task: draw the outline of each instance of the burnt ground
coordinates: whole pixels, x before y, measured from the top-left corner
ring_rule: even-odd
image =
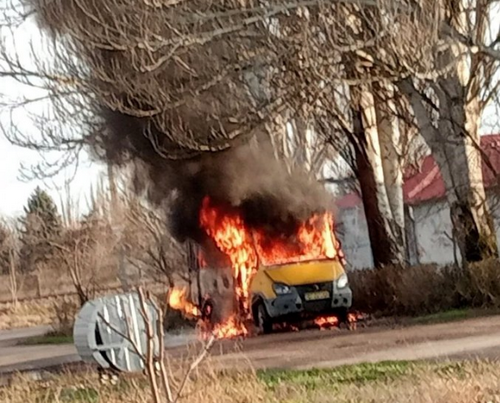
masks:
[[[479,358],[500,359],[500,316],[491,316],[448,323],[402,327],[398,326],[376,325],[358,329],[353,331],[336,329],[324,330],[305,330],[298,332],[283,333],[261,336],[244,340],[228,340],[217,342],[212,351],[212,361],[217,367],[231,368],[251,365],[255,368],[289,368],[300,369],[332,367],[349,364],[398,360],[441,359],[468,359]],[[0,373],[18,370],[40,368],[76,361],[78,357],[73,345],[51,346],[21,346],[15,342],[25,330],[0,332]],[[194,349],[179,345],[179,337],[169,349],[171,355],[180,357],[187,354],[194,355]],[[193,340],[192,335],[185,338],[188,342]]]

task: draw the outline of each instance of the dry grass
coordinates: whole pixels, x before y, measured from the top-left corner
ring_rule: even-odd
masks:
[[[40,300],[36,301],[28,301],[20,303],[16,305],[8,303],[8,304],[0,304],[0,330],[43,325],[49,325],[53,323],[56,317],[53,300]]]
[[[0,403],[24,403],[28,402],[45,403],[58,403],[62,402],[81,403],[153,403],[146,377],[138,376],[133,378],[121,379],[117,385],[104,385],[100,383],[96,374],[88,373],[81,375],[66,374],[48,381],[40,382],[31,381],[21,377],[14,379],[10,386],[0,389]],[[207,403],[211,402],[232,403],[256,403],[265,401],[266,391],[265,385],[257,380],[255,374],[250,371],[223,375],[215,373],[205,367],[200,369],[193,375],[193,380],[187,384],[180,400],[192,403]]]
[[[205,365],[196,372],[194,380],[189,384],[181,400],[192,403],[255,403],[261,402],[276,403],[280,402],[297,403],[305,402],[320,403],[340,402],[351,403],[399,403],[403,402],[420,403],[447,403],[500,402],[500,364],[480,361],[449,364],[411,363],[389,363],[360,365],[331,370],[316,370],[303,372],[289,371],[272,371],[256,373],[249,370],[236,373],[216,373]],[[74,375],[68,374],[43,382],[33,382],[21,377],[14,380],[10,386],[0,390],[0,401],[7,403],[23,403],[27,402],[48,403],[70,402],[75,403],[131,403],[152,402],[145,378],[123,379],[116,385],[101,385],[95,374]]]
[[[0,304],[0,330],[11,329],[44,325],[52,325],[57,332],[61,332],[61,328],[72,328],[73,320],[78,308],[76,296],[72,297],[66,296],[56,298],[25,301],[15,304],[10,303]]]

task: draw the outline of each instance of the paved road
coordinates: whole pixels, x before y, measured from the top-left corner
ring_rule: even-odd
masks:
[[[79,357],[76,353],[75,348],[71,345],[54,345],[22,346],[22,341],[32,337],[41,336],[52,330],[51,326],[39,326],[39,327],[11,330],[4,330],[0,331],[0,373],[6,372],[35,369],[51,365],[60,365],[73,362],[78,361]]]
[[[493,359],[500,359],[500,315],[451,323],[400,328],[370,327],[354,331],[340,330],[312,330],[263,336],[240,341],[222,341],[213,348],[213,361],[215,365],[226,368],[239,367],[246,362],[257,368],[297,368],[297,369],[334,367],[340,365],[391,360],[440,359],[471,358],[486,357]],[[53,346],[27,346],[15,345],[19,340],[30,335],[43,334],[43,328],[0,333],[0,373],[15,370],[34,369],[38,367],[57,365],[79,360],[73,345]],[[182,338],[170,338],[167,343],[172,354],[182,354],[185,350]]]

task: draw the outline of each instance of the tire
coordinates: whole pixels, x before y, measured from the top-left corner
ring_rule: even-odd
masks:
[[[269,334],[273,332],[273,326],[272,321],[268,314],[264,304],[261,300],[254,305],[253,313],[255,326],[257,327],[258,333],[263,334]]]
[[[338,310],[337,314],[339,321],[339,323],[343,324],[347,324],[349,323],[348,314],[348,309],[346,308],[342,308]]]
[[[355,330],[355,325],[352,324],[349,319],[349,311],[347,308],[343,308],[338,312],[339,324],[339,329]]]

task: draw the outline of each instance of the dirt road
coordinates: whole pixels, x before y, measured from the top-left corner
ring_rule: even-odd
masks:
[[[300,369],[333,367],[341,365],[365,362],[376,362],[390,360],[443,359],[487,357],[494,359],[500,358],[500,316],[494,316],[444,324],[426,325],[391,329],[387,327],[370,327],[354,331],[340,330],[310,330],[298,332],[276,334],[239,341],[225,341],[217,343],[213,350],[213,359],[215,364],[221,367],[239,367],[245,362],[256,368],[295,368]],[[70,345],[58,346],[18,346],[6,334],[0,333],[0,373],[17,369],[21,370],[70,362],[78,359],[74,347]],[[176,339],[170,344],[169,351],[174,355],[183,355],[186,350]]]
[[[216,358],[222,367],[238,365],[242,358],[247,359],[255,368],[294,368],[298,369],[323,368],[366,362],[377,362],[391,360],[411,360],[441,358],[445,359],[487,357],[493,359],[500,358],[500,316],[449,323],[391,329],[380,327],[360,329],[353,332],[339,330],[321,331],[313,330],[294,333],[270,335],[244,341],[240,346],[241,352],[231,352],[232,345],[224,343],[223,353]]]

